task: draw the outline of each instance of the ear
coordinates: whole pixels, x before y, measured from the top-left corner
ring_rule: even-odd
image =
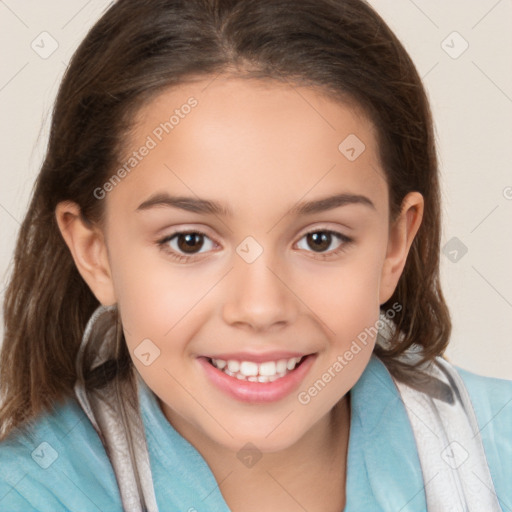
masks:
[[[418,192],[410,192],[403,200],[400,214],[390,227],[386,257],[384,261],[381,277],[379,295],[379,303],[383,304],[390,299],[395,290],[405,265],[408,254],[412,243],[421,224],[424,207],[424,200],[422,195]]]
[[[85,221],[81,215],[80,208],[76,203],[69,201],[59,202],[55,210],[56,220],[60,231],[71,253],[78,271],[100,303],[106,306],[116,303],[107,250],[102,231],[96,226]]]

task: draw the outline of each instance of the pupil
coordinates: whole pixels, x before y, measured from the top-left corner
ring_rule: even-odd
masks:
[[[320,232],[318,233],[313,233],[308,235],[308,242],[314,242],[310,246],[316,251],[320,252],[326,249],[330,246],[331,238],[331,234],[324,232]]]
[[[180,234],[178,238],[178,246],[183,252],[194,253],[194,246],[196,243],[202,242],[202,235],[195,233],[189,234]],[[201,243],[197,249],[200,250],[203,244]]]

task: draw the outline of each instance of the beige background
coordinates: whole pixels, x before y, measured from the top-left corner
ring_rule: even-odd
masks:
[[[378,10],[408,49],[427,87],[435,118],[441,167],[444,207],[442,271],[443,286],[451,309],[454,327],[452,340],[446,355],[457,365],[483,375],[512,379],[512,30],[512,0],[371,0],[371,4]],[[2,298],[17,231],[27,206],[33,183],[43,156],[52,102],[68,60],[88,29],[111,2],[106,0],[0,0],[0,44],[2,48],[0,74],[1,143],[0,188],[0,291]],[[59,45],[51,55],[43,55],[52,49],[52,45]]]

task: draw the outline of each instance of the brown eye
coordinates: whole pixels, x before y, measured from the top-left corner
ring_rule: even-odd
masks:
[[[322,252],[326,250],[330,247],[332,240],[332,234],[329,232],[316,232],[307,234],[307,243],[314,251],[318,252]]]
[[[329,230],[318,230],[316,231],[312,231],[304,235],[299,242],[298,247],[309,252],[316,253],[323,258],[334,256],[338,255],[354,241],[350,238],[340,233]],[[304,239],[305,243],[302,248],[300,245]]]
[[[191,231],[184,231],[182,232],[176,232],[158,241],[157,244],[171,256],[180,261],[184,261],[188,258],[191,258],[202,253],[207,252],[215,247],[215,243],[204,233]]]
[[[187,254],[195,254],[196,250],[199,251],[204,244],[204,235],[197,233],[180,233],[176,235],[177,239],[177,243],[178,249]]]

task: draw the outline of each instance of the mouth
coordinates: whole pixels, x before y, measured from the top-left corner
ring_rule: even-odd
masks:
[[[250,361],[240,361],[232,359],[229,360],[208,358],[208,362],[216,368],[231,377],[246,381],[263,383],[272,382],[284,377],[288,374],[296,369],[304,360],[307,356],[295,357],[273,361],[268,361],[261,363]]]
[[[208,379],[215,387],[231,397],[241,401],[255,403],[266,403],[279,400],[287,396],[301,384],[317,356],[317,353],[304,355],[259,362],[228,358],[224,359],[201,356],[196,358],[205,372]]]

